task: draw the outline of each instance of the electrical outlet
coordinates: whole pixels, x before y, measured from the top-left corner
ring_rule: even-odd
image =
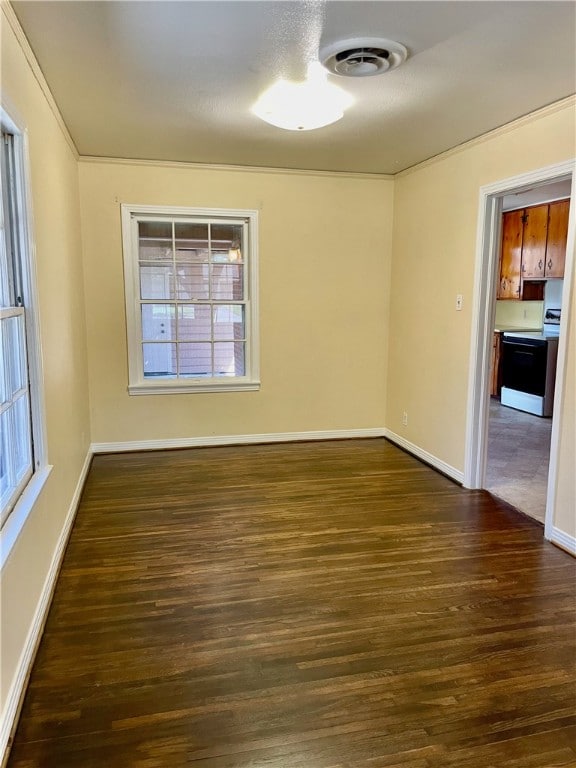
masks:
[[[457,312],[462,310],[463,302],[463,298],[462,294],[457,294],[456,299],[456,308]]]
[[[406,411],[404,411],[402,417],[402,423],[405,427],[406,426],[408,425],[408,415]]]

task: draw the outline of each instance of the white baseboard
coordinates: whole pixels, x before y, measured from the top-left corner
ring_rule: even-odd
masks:
[[[381,428],[368,428],[366,429],[338,430],[253,434],[218,436],[209,436],[123,442],[92,443],[91,450],[94,454],[164,449],[238,445],[304,441],[383,437],[385,430]]]
[[[571,555],[576,556],[576,538],[555,527],[552,527],[552,532],[550,537],[550,541],[566,551]]]
[[[89,449],[86,457],[62,528],[40,596],[36,609],[18,664],[16,674],[13,680],[6,698],[6,704],[1,716],[0,729],[0,764],[4,764],[8,753],[8,747],[11,735],[19,713],[31,668],[42,633],[66,546],[75,517],[81,494],[90,465],[92,453]]]
[[[364,429],[340,430],[325,430],[317,431],[210,436],[119,442],[92,443],[91,450],[93,454],[200,447],[225,446],[287,442],[365,438],[385,437],[405,450],[459,483],[463,483],[463,473],[424,450],[386,428],[368,428]]]
[[[461,484],[463,483],[464,475],[463,471],[458,470],[435,456],[390,430],[385,428],[384,436],[393,443],[450,478]]]

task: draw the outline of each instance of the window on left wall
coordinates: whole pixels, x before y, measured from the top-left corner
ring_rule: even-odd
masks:
[[[9,120],[4,113],[0,113],[2,120],[1,144],[0,269],[0,519],[2,526],[3,559],[16,538],[47,475],[43,429],[43,412],[41,400],[41,365],[36,311],[37,307],[30,229],[30,220],[25,181],[24,137]]]

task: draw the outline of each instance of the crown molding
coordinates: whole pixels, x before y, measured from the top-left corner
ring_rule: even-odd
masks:
[[[212,164],[191,162],[129,158],[103,157],[98,156],[80,155],[78,159],[80,163],[94,164],[143,166],[182,169],[267,174],[306,176],[314,176],[332,178],[344,178],[366,180],[383,180],[394,181],[394,175],[386,174],[306,169],[297,169],[276,167],[241,165]]]
[[[576,95],[572,95],[561,100],[548,105],[518,118],[512,121],[429,158],[415,165],[398,172],[393,178],[402,178],[436,163],[474,147],[537,121],[541,119],[570,108],[576,109]]]
[[[64,137],[76,160],[79,160],[79,154],[75,144],[64,121],[60,111],[33,51],[14,11],[11,4],[8,0],[1,0],[0,4],[2,12],[6,20],[13,32],[22,51],[30,69],[38,84],[53,114]]]

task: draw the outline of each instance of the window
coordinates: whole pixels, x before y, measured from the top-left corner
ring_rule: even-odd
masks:
[[[17,513],[18,522],[14,523],[12,515],[31,486],[35,484],[34,500],[39,491],[38,475],[46,476],[43,440],[38,336],[35,314],[35,297],[24,184],[23,138],[4,114],[0,113],[2,120],[1,146],[0,277],[0,519],[2,524],[3,548],[9,550],[31,507],[32,497],[28,494],[24,507]]]
[[[257,212],[132,206],[122,205],[129,367],[129,392],[133,394],[245,390],[258,389],[256,300],[257,296]]]

